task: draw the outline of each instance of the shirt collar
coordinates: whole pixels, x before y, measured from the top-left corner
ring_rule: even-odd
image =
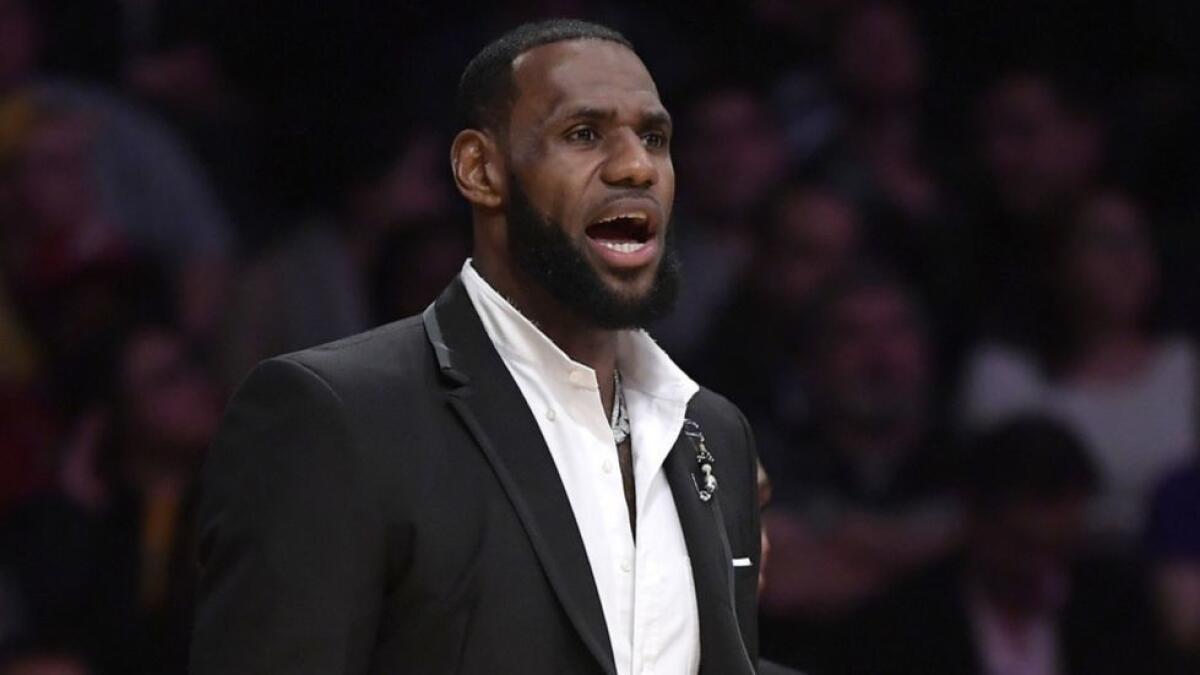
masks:
[[[570,385],[596,387],[596,377],[593,369],[572,359],[479,274],[469,258],[463,265],[461,279],[489,337],[504,359],[515,359],[531,365],[550,377],[565,378]],[[698,390],[698,385],[682,371],[643,329],[623,330],[618,334],[617,357],[623,385],[655,398],[685,405]]]

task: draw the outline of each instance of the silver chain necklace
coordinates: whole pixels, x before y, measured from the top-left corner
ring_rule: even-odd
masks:
[[[610,421],[610,426],[615,444],[619,445],[627,440],[630,434],[630,423],[623,393],[619,371],[614,368],[614,401]]]

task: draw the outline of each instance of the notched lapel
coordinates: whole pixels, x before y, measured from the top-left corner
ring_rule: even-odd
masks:
[[[453,384],[447,399],[486,456],[521,521],[557,597],[588,648],[609,675],[616,673],[607,627],[583,542],[564,488],[540,430],[521,393],[487,335],[460,280],[456,279],[424,315],[426,330],[442,371]]]
[[[692,566],[699,615],[701,644],[701,674],[709,675],[753,674],[754,670],[749,660],[738,625],[733,596],[733,576],[731,554],[720,510],[720,488],[708,502],[702,501],[697,491],[697,482],[701,480],[696,461],[696,450],[691,440],[681,433],[663,465],[673,495]]]

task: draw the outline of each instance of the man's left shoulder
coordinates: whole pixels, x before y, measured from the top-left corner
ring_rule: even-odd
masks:
[[[728,463],[755,466],[756,458],[752,433],[748,422],[738,407],[722,395],[701,386],[689,403],[687,417],[698,425],[705,438],[705,442],[719,463]]]
[[[688,418],[699,424],[707,435],[710,430],[744,435],[749,433],[749,426],[745,417],[737,406],[721,394],[701,386],[688,404]]]

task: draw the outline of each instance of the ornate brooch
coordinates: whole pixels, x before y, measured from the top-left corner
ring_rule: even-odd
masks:
[[[692,476],[693,482],[696,487],[699,497],[702,502],[710,501],[717,488],[717,480],[713,472],[714,456],[706,448],[704,436],[699,426],[695,421],[685,418],[683,426],[683,432],[692,443],[696,453],[696,460],[703,478],[703,488],[698,481],[694,472]]]

